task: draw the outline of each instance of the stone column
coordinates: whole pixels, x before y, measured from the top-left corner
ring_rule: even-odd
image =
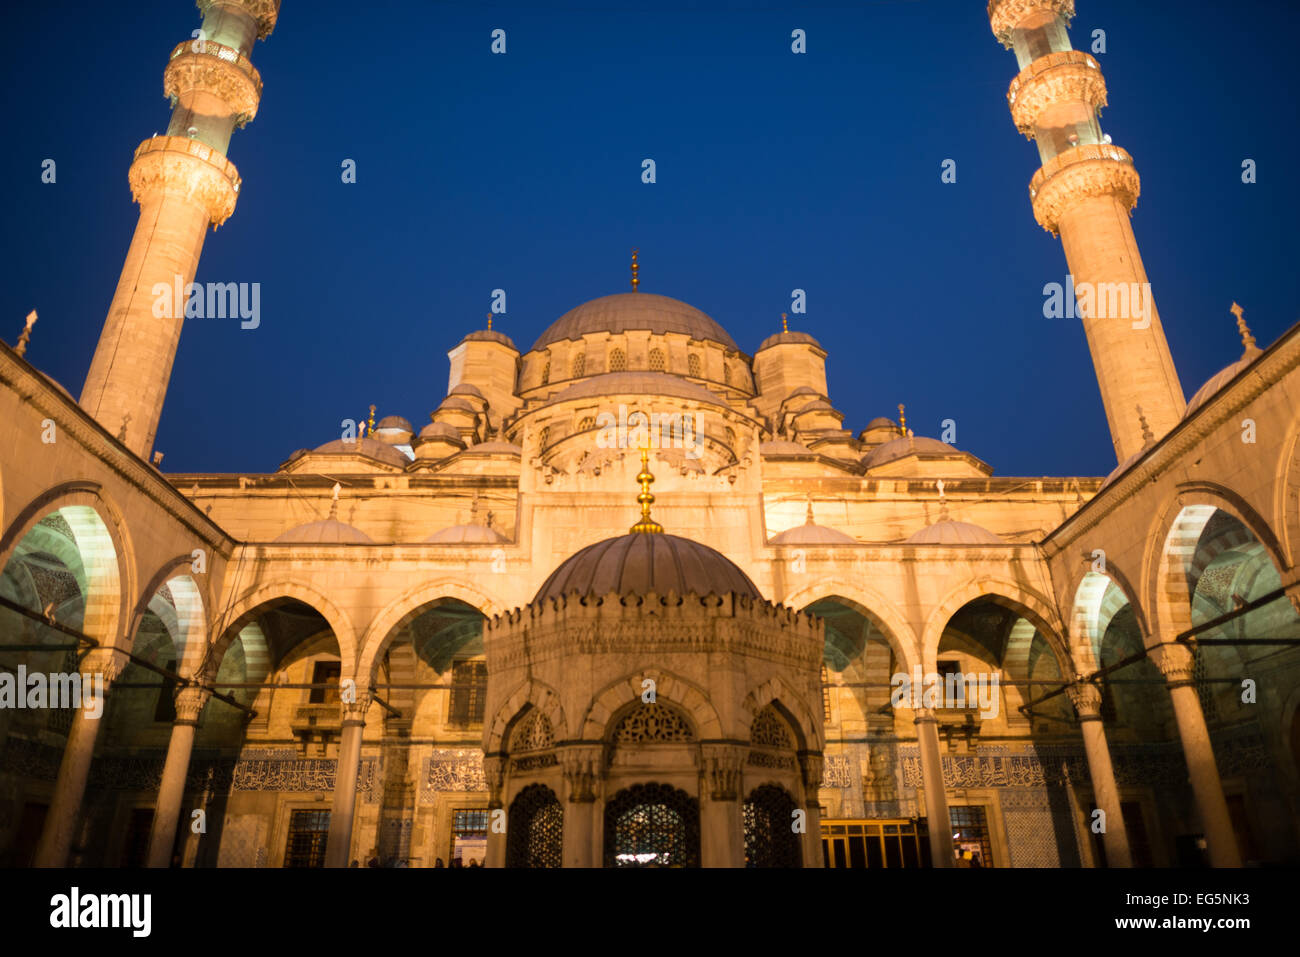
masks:
[[[489,818],[487,842],[484,863],[485,867],[505,867],[506,827],[501,824],[508,813],[503,804],[504,788],[504,774],[506,758],[503,754],[486,755],[482,763],[489,796],[488,804]]]
[[[365,716],[370,700],[368,694],[359,694],[355,702],[343,704],[343,719],[325,860],[325,866],[346,868],[349,862],[356,801],[356,783],[359,770]]]
[[[739,746],[720,744],[708,744],[700,746],[705,770],[702,779],[700,810],[700,862],[703,867],[745,867],[742,811],[740,802],[741,770],[747,749]]]
[[[183,800],[185,785],[199,716],[211,695],[211,691],[194,686],[188,686],[179,690],[175,697],[176,716],[165,761],[153,818],[147,861],[149,867],[164,868],[169,866]]]
[[[595,860],[594,837],[596,796],[600,786],[604,750],[602,744],[565,748],[559,753],[568,792],[564,813],[563,867],[587,868],[601,865]]]
[[[806,831],[802,836],[803,856],[803,867],[808,868],[820,868],[824,867],[820,826],[820,815],[819,794],[824,768],[824,758],[821,752],[809,752],[799,754],[803,782]]]
[[[954,867],[954,852],[950,821],[944,788],[940,747],[936,716],[931,708],[916,709],[915,723],[917,728],[920,759],[933,867]]]
[[[58,773],[53,796],[34,858],[34,867],[67,867],[72,842],[80,822],[80,813],[95,747],[107,701],[107,695],[111,684],[127,660],[110,649],[96,648],[89,653],[81,665],[82,689],[82,707],[75,712]]]
[[[1131,853],[1118,792],[1101,716],[1102,693],[1098,687],[1090,683],[1079,682],[1067,688],[1067,693],[1078,714],[1092,786],[1097,807],[1105,813],[1104,843],[1108,867],[1121,868],[1132,866]]]
[[[1241,859],[1203,713],[1194,685],[1194,658],[1190,649],[1181,643],[1167,642],[1151,650],[1151,657],[1167,682],[1197,809],[1206,838],[1211,866],[1216,867],[1241,867]]]

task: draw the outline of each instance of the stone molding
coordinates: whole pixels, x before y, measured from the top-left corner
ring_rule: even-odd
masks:
[[[587,803],[595,801],[603,775],[605,752],[603,744],[587,744],[568,745],[560,749],[558,756],[564,778],[569,785],[569,801],[573,803]]]
[[[704,778],[711,800],[721,802],[738,801],[744,764],[749,748],[736,745],[716,743],[705,743],[700,746],[701,757],[703,761]]]
[[[175,136],[158,136],[144,141],[137,150],[128,174],[134,200],[140,204],[146,195],[159,190],[182,194],[186,199],[202,204],[214,228],[224,223],[234,211],[241,182],[235,166],[220,152],[196,140]]]
[[[1096,112],[1108,104],[1104,77],[1096,60],[1088,54],[1073,49],[1045,55],[1032,62],[1013,79],[1007,94],[1008,103],[1016,128],[1029,139],[1034,139],[1038,119],[1049,106],[1071,102],[1085,102]]]
[[[187,41],[174,51],[164,70],[164,94],[171,98],[174,106],[177,99],[193,91],[207,92],[227,103],[237,125],[241,127],[255,118],[263,89],[260,75],[248,60],[231,48],[211,42],[203,44],[203,52],[197,52],[192,47],[196,41]]]
[[[1064,18],[1067,25],[1074,15],[1074,0],[989,0],[988,13],[991,28],[994,35],[1005,48],[1012,48],[1011,31],[1028,17],[1038,12],[1050,12]]]
[[[1128,211],[1132,209],[1140,194],[1140,178],[1129,154],[1114,144],[1087,144],[1072,148],[1044,164],[1031,180],[1030,192],[1035,218],[1042,227],[1054,235],[1059,235],[1060,219],[1071,209],[1085,199],[1108,195],[1117,196]]]

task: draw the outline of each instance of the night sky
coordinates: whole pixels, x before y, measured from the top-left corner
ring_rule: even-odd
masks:
[[[1065,281],[1062,246],[1034,222],[1027,192],[1038,151],[1014,129],[1004,97],[1017,63],[990,34],[984,2],[788,3],[481,3],[285,1],[275,34],[252,52],[266,86],[258,118],[234,136],[229,154],[244,179],[236,214],[206,240],[197,281],[261,283],[261,327],[242,331],[236,319],[186,322],[157,439],[166,471],[271,472],[295,450],[332,440],[371,403],[420,427],[447,391],[447,351],[484,320],[494,287],[507,290],[509,314],[497,324],[524,351],[553,320],[584,300],[628,289],[629,248],[640,247],[642,290],[678,297],[715,317],[748,353],[779,327],[794,287],[808,291],[808,314],[791,319],[827,349],[830,397],[854,432],[904,402],[916,434],[938,436],[942,418],[957,420],[957,443],[1006,475],[1105,475],[1116,463],[1080,323],[1042,318],[1043,283]],[[1070,36],[1080,50],[1106,30],[1104,131],[1134,155],[1143,184],[1133,223],[1186,395],[1242,352],[1228,305],[1237,299],[1262,347],[1295,322],[1299,131],[1295,58],[1300,9],[1295,3],[1080,0]],[[4,257],[0,287],[0,337],[15,343],[28,309],[41,313],[27,358],[78,396],[138,217],[125,175],[135,146],[169,122],[161,75],[168,52],[201,22],[190,0],[137,0],[112,6],[52,1],[7,9]],[[507,30],[507,55],[489,53],[493,28]],[[792,29],[807,31],[808,54],[790,53]],[[1258,183],[1241,183],[1242,159],[1257,161]],[[641,161],[655,159],[658,183],[641,183]],[[340,182],[344,158],[357,161],[357,184]],[[41,183],[42,159],[57,161],[57,183]],[[957,161],[957,184],[939,181],[945,158]]]

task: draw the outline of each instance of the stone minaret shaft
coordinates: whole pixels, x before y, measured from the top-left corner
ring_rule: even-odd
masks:
[[[1089,54],[1072,49],[1066,26],[1074,13],[1074,0],[989,0],[988,13],[995,37],[1014,51],[1021,70],[1011,84],[1007,98],[1016,127],[1038,144],[1042,165],[1031,180],[1030,192],[1035,218],[1045,229],[1060,237],[1079,298],[1079,307],[1118,460],[1122,461],[1145,448],[1138,406],[1158,439],[1173,428],[1184,413],[1185,402],[1130,223],[1130,212],[1139,195],[1140,181],[1131,156],[1102,135],[1096,113],[1107,103],[1105,83],[1097,61]]]
[[[261,78],[247,56],[257,38],[268,37],[277,19],[281,0],[199,0],[203,33],[174,47],[164,70],[164,92],[174,104],[166,135],[149,138],[138,147],[128,173],[133,198],[140,206],[140,216],[80,399],[82,407],[142,458],[151,452],[179,339],[185,306],[183,291],[194,279],[206,231],[223,223],[234,210],[241,182],[236,169],[225,156],[233,130],[255,117],[262,90]],[[160,300],[163,287],[173,291]]]

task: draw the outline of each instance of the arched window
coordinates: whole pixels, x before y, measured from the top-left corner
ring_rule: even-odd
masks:
[[[799,836],[793,829],[796,808],[795,801],[783,788],[773,785],[763,785],[753,790],[744,802],[742,813],[744,829],[746,867],[762,868],[802,866],[802,853]]]
[[[585,353],[579,352],[574,357],[572,361],[571,377],[574,378],[582,377],[585,373]]]
[[[626,354],[622,348],[614,348],[610,354],[609,366],[610,372],[622,372],[627,370],[627,363]]]
[[[651,703],[642,703],[622,717],[614,727],[609,739],[616,747],[643,743],[680,742],[691,741],[695,737],[686,718],[673,708],[659,702]]]
[[[692,352],[688,357],[688,374],[693,377],[700,377],[702,376],[700,355]]]
[[[606,867],[699,867],[700,842],[698,801],[683,791],[666,784],[650,783],[635,785],[620,791],[605,807],[604,863]]]
[[[723,368],[724,382],[728,386],[732,384],[732,374],[730,365],[724,362]]]
[[[553,791],[544,785],[532,784],[520,791],[511,804],[508,816],[505,866],[521,868],[556,868],[562,866],[563,848],[563,810]]]
[[[651,350],[649,354],[649,367],[650,371],[661,372],[665,371],[666,367],[665,355],[663,351],[657,348]]]
[[[591,416],[585,416],[579,421],[578,428],[578,432],[585,432],[595,428],[595,418]]]
[[[550,430],[550,425],[542,428],[539,434],[539,448],[544,449],[546,448],[549,442],[551,429]]]
[[[545,385],[549,384],[551,365],[549,357],[548,357],[543,368],[541,376],[541,385]]]

